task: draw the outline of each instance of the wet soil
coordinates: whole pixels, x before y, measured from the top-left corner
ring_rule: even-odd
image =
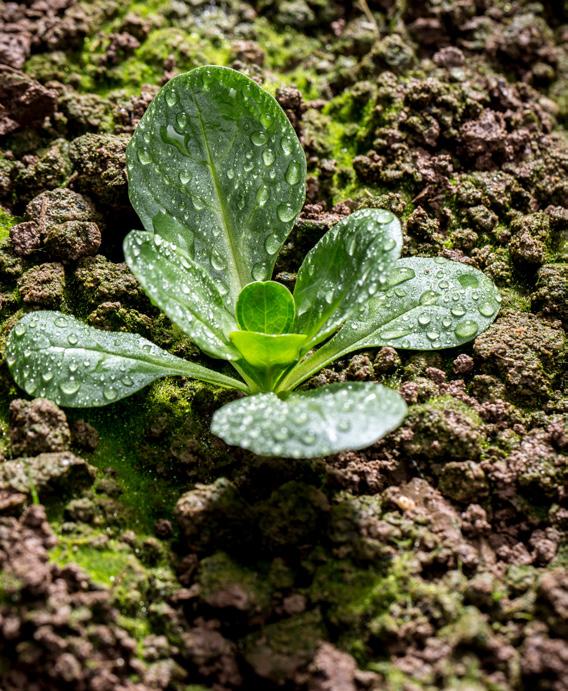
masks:
[[[480,268],[493,278],[503,294],[502,311],[492,327],[463,348],[421,355],[387,348],[357,354],[318,375],[314,383],[371,379],[399,389],[411,408],[404,426],[367,450],[311,461],[260,458],[226,446],[207,432],[212,413],[228,394],[185,379],[164,380],[126,401],[99,411],[63,411],[47,400],[26,400],[13,384],[3,359],[0,369],[0,686],[3,691],[228,691],[241,689],[319,691],[568,690],[568,495],[566,357],[568,270],[568,8],[564,2],[517,0],[371,0],[367,3],[312,0],[203,1],[27,0],[0,3],[0,330],[2,342],[22,312],[40,308],[63,309],[100,328],[138,332],[180,356],[202,357],[151,305],[122,261],[121,239],[139,223],[128,202],[124,145],[160,85],[173,75],[204,63],[231,65],[256,79],[277,96],[305,146],[309,171],[307,204],[277,265],[278,277],[291,286],[303,255],[335,221],[359,207],[388,207],[404,220],[405,254],[439,255]]]

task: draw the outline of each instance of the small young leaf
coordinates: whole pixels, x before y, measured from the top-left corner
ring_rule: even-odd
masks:
[[[226,308],[214,282],[202,268],[190,259],[184,251],[163,239],[160,235],[139,231],[131,231],[124,240],[124,250],[126,262],[148,295],[157,306],[193,340],[198,347],[211,356],[230,360],[240,357],[230,343],[229,334],[237,327],[234,317]]]
[[[63,406],[80,408],[106,405],[132,394],[159,378],[170,375],[182,375],[219,385],[246,391],[247,387],[237,380],[167,353],[146,339],[134,334],[101,331],[86,325],[74,318],[58,312],[40,311],[26,314],[9,333],[6,350],[6,358],[15,382],[30,395],[48,398]]]
[[[283,399],[272,393],[259,394],[231,402],[215,412],[210,429],[227,443],[248,449],[259,455],[299,458],[309,458],[327,455],[350,449],[359,449],[370,445],[400,424],[406,415],[406,404],[397,392],[377,384],[368,382],[331,384],[317,389],[292,394]]]
[[[501,300],[498,290],[483,273],[469,266],[441,258],[412,258],[398,259],[389,277],[390,287],[377,295],[327,343],[293,369],[280,385],[290,388],[297,386],[329,363],[355,350],[388,345],[401,349],[436,350],[458,346],[471,340],[489,326],[497,315]]]
[[[164,86],[146,111],[127,148],[130,199],[146,230],[160,232],[167,225],[168,240],[177,231],[180,246],[194,246],[192,258],[227,289],[226,301],[233,309],[240,290],[251,281],[270,279],[278,252],[303,204],[305,193],[305,156],[294,130],[276,100],[249,78],[229,68],[205,66],[175,77]],[[164,214],[178,224],[164,223]]]
[[[307,255],[298,273],[294,294],[297,311],[295,330],[311,337],[306,347],[311,347],[323,340],[340,327],[342,323],[373,295],[386,285],[391,264],[400,256],[402,238],[399,220],[390,212],[380,209],[365,209],[354,213],[334,226]]]
[[[305,342],[307,337],[301,334],[269,334],[247,331],[236,331],[230,334],[231,340],[247,362],[257,368],[264,369],[276,366],[288,365],[298,360],[300,349]]]
[[[293,296],[285,286],[273,281],[251,283],[243,288],[237,300],[236,315],[239,325],[243,330],[269,334],[280,334],[289,332],[293,324],[295,315],[295,305]]]

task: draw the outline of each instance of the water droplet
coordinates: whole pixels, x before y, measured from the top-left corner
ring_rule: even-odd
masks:
[[[283,153],[287,156],[291,154],[292,150],[292,144],[288,139],[284,138],[282,138],[280,143]]]
[[[119,381],[125,386],[130,387],[134,385],[134,381],[133,380],[130,376],[125,376]]]
[[[432,341],[436,341],[439,337],[439,333],[435,331],[430,331],[426,333],[427,338]]]
[[[379,223],[384,224],[391,223],[394,219],[394,215],[390,211],[382,209],[375,210],[374,216]]]
[[[111,401],[116,400],[118,394],[117,393],[116,389],[112,386],[108,386],[104,387],[103,392],[103,396],[107,401]]]
[[[393,270],[389,275],[389,287],[392,287],[409,280],[415,277],[415,273],[414,270],[408,267],[400,267]]]
[[[485,302],[478,307],[478,311],[479,311],[481,315],[488,318],[494,315],[497,310],[497,306],[490,302]]]
[[[420,305],[432,305],[436,304],[439,296],[437,293],[431,290],[427,290],[421,294],[419,301]]]
[[[285,176],[286,182],[291,185],[294,185],[300,182],[300,168],[299,164],[295,161],[291,161],[287,169]]]
[[[173,88],[172,88],[168,90],[167,89],[165,96],[166,101],[168,105],[168,106],[172,107],[177,103],[178,99],[177,95]]]
[[[265,185],[261,185],[257,191],[256,196],[256,201],[260,207],[264,206],[268,200],[269,196],[269,192],[267,187]]]
[[[263,151],[262,155],[263,161],[266,166],[270,166],[274,163],[275,159],[275,155],[273,151],[272,150],[267,148]]]
[[[258,263],[253,266],[252,271],[252,276],[256,281],[260,281],[265,280],[266,273],[265,268],[261,263]]]
[[[212,252],[210,260],[212,267],[216,270],[221,271],[226,268],[226,261],[221,255],[216,252]]]
[[[431,318],[430,315],[426,314],[420,314],[417,321],[422,326],[426,326],[431,322]]]
[[[280,204],[277,209],[277,214],[279,219],[283,222],[288,222],[292,220],[296,216],[294,209],[287,204]]]
[[[179,130],[183,132],[187,129],[189,122],[189,117],[185,112],[177,114],[175,119],[176,125]]]
[[[280,246],[280,241],[278,237],[274,234],[269,234],[265,241],[265,248],[268,254],[272,255],[276,253]]]
[[[186,139],[184,135],[179,133],[170,123],[169,125],[160,127],[160,136],[164,142],[173,146],[178,149],[179,152],[186,156],[189,155],[186,144]]]
[[[143,165],[147,165],[151,163],[152,161],[150,155],[147,151],[143,150],[139,150],[137,153],[138,158],[139,162]]]
[[[265,129],[269,129],[272,124],[272,118],[269,114],[265,113],[263,113],[260,117],[260,121],[262,125]]]
[[[473,337],[477,333],[478,329],[478,325],[475,321],[471,320],[465,320],[457,325],[454,331],[455,335],[460,339],[464,339]]]
[[[259,131],[254,133],[250,136],[252,143],[256,146],[263,146],[267,141],[267,137],[265,133],[261,131]]]
[[[203,200],[198,196],[196,195],[192,195],[191,198],[192,203],[196,210],[201,210],[205,208],[205,204]]]
[[[67,340],[70,345],[76,345],[78,342],[78,337],[74,334],[72,333],[68,335]]]
[[[401,338],[411,333],[410,329],[398,328],[394,328],[392,329],[388,329],[380,333],[380,337],[388,340]]]
[[[80,389],[80,382],[74,379],[70,379],[69,381],[63,382],[59,385],[60,390],[64,395],[71,396],[75,395]]]
[[[457,277],[458,282],[464,287],[468,287],[475,288],[479,286],[479,282],[478,278],[474,275],[470,273],[465,273]]]
[[[43,372],[42,372],[41,376],[42,380],[46,383],[50,382],[53,378],[54,374],[52,370],[47,370]]]
[[[181,183],[185,185],[186,184],[191,180],[191,175],[188,171],[183,171],[179,173],[179,178]]]
[[[20,323],[18,323],[14,328],[14,334],[19,338],[23,337],[26,332],[26,329],[24,325]]]
[[[235,173],[234,169],[230,168],[227,171],[227,177],[232,180],[234,178],[235,174]]]
[[[351,428],[351,423],[347,420],[343,419],[338,422],[338,429],[343,432],[348,432]]]
[[[396,244],[396,241],[392,238],[388,237],[390,238],[386,238],[383,244],[383,251],[388,252],[395,248]]]
[[[451,312],[453,316],[458,317],[464,316],[466,314],[466,310],[461,306],[458,305],[451,308]]]
[[[62,316],[58,316],[55,320],[55,324],[56,326],[61,328],[67,326],[67,322],[68,323],[66,318]]]

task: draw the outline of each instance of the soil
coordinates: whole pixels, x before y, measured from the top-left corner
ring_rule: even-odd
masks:
[[[568,5],[558,0],[370,0],[366,3],[313,0],[148,0],[29,0],[0,3],[0,333],[2,341],[21,313],[38,308],[63,309],[98,327],[138,332],[180,356],[199,359],[200,355],[147,300],[122,260],[121,239],[139,223],[128,202],[124,146],[160,85],[179,72],[207,63],[229,65],[250,75],[277,96],[306,147],[309,174],[307,204],[277,265],[278,277],[290,286],[303,255],[335,221],[359,207],[387,207],[404,220],[405,254],[439,255],[475,266],[490,275],[502,291],[503,307],[494,325],[468,346],[437,353],[397,352],[391,348],[360,353],[317,376],[315,381],[375,380],[399,389],[411,408],[403,427],[368,449],[312,461],[260,458],[226,446],[207,431],[212,413],[228,394],[186,379],[164,380],[126,401],[98,411],[63,411],[48,400],[23,400],[2,360],[0,371],[0,688],[4,691],[271,691],[568,690],[568,494],[566,362],[568,267]]]

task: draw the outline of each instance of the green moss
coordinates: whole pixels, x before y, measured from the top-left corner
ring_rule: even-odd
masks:
[[[426,403],[412,406],[413,413],[427,412],[431,410],[444,411],[453,411],[468,419],[471,424],[476,427],[481,427],[483,423],[482,419],[476,411],[465,403],[449,395],[430,398]]]
[[[13,216],[0,206],[0,242],[6,240],[9,236],[9,231],[15,224],[19,222],[19,219]]]
[[[155,519],[170,515],[179,493],[179,485],[174,477],[170,480],[159,476],[155,469],[141,462],[144,455],[141,451],[145,432],[152,423],[157,409],[167,410],[168,415],[185,417],[190,411],[182,399],[173,407],[166,401],[173,386],[171,382],[163,381],[153,387],[149,392],[139,394],[113,406],[69,414],[75,417],[81,417],[94,425],[100,435],[100,442],[94,453],[85,455],[88,461],[102,471],[100,478],[104,477],[104,470],[111,467],[117,474],[117,480],[122,490],[120,501],[124,508],[129,527],[141,533],[151,533]]]
[[[69,537],[58,535],[58,543],[50,552],[50,560],[62,567],[72,563],[76,564],[85,570],[96,584],[107,587],[117,587],[121,584],[134,579],[138,580],[143,574],[143,568],[131,552],[113,541],[109,542],[105,548],[98,548],[92,545],[92,537],[84,538]]]

